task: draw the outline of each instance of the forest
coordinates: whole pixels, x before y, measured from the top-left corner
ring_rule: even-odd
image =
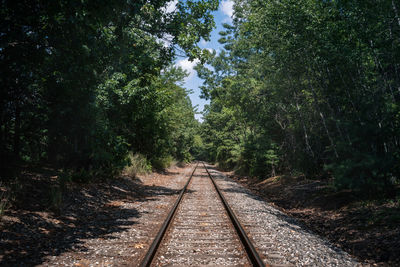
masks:
[[[115,177],[135,159],[142,159],[146,168],[163,169],[173,160],[187,162],[196,159],[217,163],[220,168],[234,169],[239,173],[257,177],[268,177],[284,173],[311,177],[334,178],[334,187],[358,190],[373,195],[380,194],[393,196],[400,180],[400,4],[393,0],[366,1],[332,0],[284,0],[276,1],[256,0],[234,1],[233,23],[225,23],[219,41],[225,49],[212,53],[197,46],[201,39],[208,40],[215,23],[212,12],[218,9],[219,0],[179,1],[174,12],[166,12],[167,0],[113,1],[66,0],[1,1],[0,153],[2,182],[14,178],[22,167],[46,165],[66,172],[76,181]],[[193,117],[196,112],[183,85],[183,80],[187,73],[173,64],[178,54],[201,60],[195,69],[202,80],[202,97],[210,101],[204,112],[204,120],[201,124]]]
[[[5,180],[15,177],[22,166],[36,166],[45,165],[62,170],[77,181],[114,177],[135,158],[141,159],[148,168],[162,169],[168,165],[173,158],[180,161],[192,161],[191,150],[195,130],[198,124],[194,117],[195,111],[188,96],[189,91],[182,87],[182,80],[187,74],[180,68],[175,67],[173,63],[177,53],[204,60],[209,55],[208,51],[203,52],[196,44],[202,38],[207,39],[214,24],[211,12],[218,7],[218,1],[210,0],[180,2],[173,11],[166,11],[167,0],[147,1],[54,1],[1,1],[1,49],[0,136],[1,178]]]
[[[263,230],[249,237],[281,238],[264,244],[272,258],[299,257],[293,261],[298,266],[317,251],[322,257],[312,256],[327,267],[325,253],[308,240],[319,240],[337,252],[343,250],[365,266],[400,266],[400,0],[36,0],[0,0],[0,266],[133,266],[144,255],[176,198],[181,198],[192,176],[205,182],[210,169],[218,183],[226,184],[221,191],[238,209],[238,220],[253,219]],[[182,234],[195,242],[204,237],[229,236],[225,230],[216,233],[214,226],[220,224],[220,217],[206,209],[186,220],[203,228]],[[208,189],[192,187],[187,193],[209,200],[189,207],[218,207]],[[219,251],[208,245],[205,259],[215,258],[215,251],[229,258],[238,252],[222,245]],[[177,63],[183,58],[195,66],[196,77]],[[192,96],[198,94],[207,103],[198,121],[200,110]],[[200,81],[195,90],[185,83],[191,75]],[[172,254],[186,253],[183,247],[176,246]],[[298,232],[310,233],[309,239],[300,238]],[[218,46],[205,48],[204,43]]]
[[[400,31],[399,2],[393,0],[361,1],[282,0],[278,1],[250,0],[235,1],[233,24],[225,24],[219,41],[225,48],[219,53],[215,53],[206,65],[197,66],[198,75],[203,79],[202,96],[211,101],[206,110],[202,127],[204,150],[202,156],[210,161],[216,161],[222,168],[233,169],[247,175],[265,177],[288,173],[294,176],[303,175],[307,177],[333,178],[333,184],[336,189],[352,189],[368,196],[395,196],[400,180]]]

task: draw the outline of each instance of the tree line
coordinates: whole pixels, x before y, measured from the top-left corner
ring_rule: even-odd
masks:
[[[207,40],[214,25],[212,11],[217,9],[219,1],[209,0],[178,2],[172,11],[167,8],[171,1],[166,0],[108,1],[74,0],[32,0],[12,1],[5,0],[1,2],[0,17],[0,61],[1,67],[0,88],[0,136],[1,178],[12,177],[20,165],[48,164],[55,167],[93,177],[115,176],[128,163],[127,156],[130,152],[143,154],[154,166],[162,166],[164,158],[173,157],[179,160],[191,160],[190,150],[197,124],[187,90],[182,87],[182,80],[188,74],[173,65],[176,54],[204,60],[208,52],[204,52],[196,45],[202,37]]]
[[[273,176],[280,173],[303,174],[309,177],[333,177],[336,188],[351,188],[372,194],[381,193],[391,193],[399,183],[400,167],[400,18],[399,2],[392,0],[366,1],[334,0],[330,1],[312,0],[281,0],[277,1],[259,0],[234,1],[234,17],[231,24],[225,24],[219,41],[225,47],[203,66],[197,66],[197,70],[204,83],[202,87],[203,97],[210,100],[202,126],[202,134],[205,150],[202,156],[219,163],[221,167],[234,168],[247,174],[258,176]]]

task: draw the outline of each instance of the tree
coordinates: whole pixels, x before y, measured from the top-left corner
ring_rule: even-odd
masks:
[[[209,62],[213,69],[200,68],[200,74],[204,80],[203,95],[210,98],[211,103],[205,117],[204,136],[213,136],[205,140],[214,145],[219,136],[225,136],[224,157],[215,157],[216,150],[209,156],[225,165],[225,157],[237,150],[231,165],[254,175],[278,172],[302,172],[310,176],[319,175],[326,172],[334,176],[336,186],[367,191],[371,193],[390,191],[399,176],[399,148],[398,137],[399,91],[394,88],[399,88],[399,31],[397,4],[390,0],[383,0],[373,4],[361,1],[323,1],[309,0],[300,2],[292,0],[275,1],[235,1],[235,17],[232,25],[226,25],[226,31],[221,33],[221,43],[225,44],[225,51]],[[233,129],[222,126],[231,121],[239,130],[239,135],[226,137]],[[224,122],[210,122],[219,117],[225,117]]]
[[[7,165],[2,165],[2,177],[22,162],[39,163],[45,161],[70,170],[83,171],[95,170],[106,175],[116,173],[125,163],[125,156],[129,150],[145,153],[150,158],[161,147],[169,153],[172,149],[157,139],[166,136],[162,131],[167,131],[165,127],[152,127],[156,125],[165,125],[166,117],[159,114],[174,105],[183,105],[188,109],[188,103],[177,97],[170,102],[171,94],[169,90],[178,91],[170,82],[163,84],[163,79],[175,79],[169,71],[171,78],[159,77],[173,61],[177,47],[191,58],[199,58],[203,60],[207,53],[200,50],[196,45],[200,38],[207,38],[214,24],[211,12],[218,7],[218,1],[210,0],[179,2],[173,12],[167,12],[168,0],[140,1],[37,1],[1,1],[1,43],[0,54],[2,73],[0,82],[1,92],[0,112],[1,134],[1,157],[8,159]]]

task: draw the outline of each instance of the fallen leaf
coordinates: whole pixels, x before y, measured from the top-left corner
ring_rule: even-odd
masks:
[[[143,249],[145,246],[145,244],[139,243],[135,244],[134,243],[133,247],[139,249]]]

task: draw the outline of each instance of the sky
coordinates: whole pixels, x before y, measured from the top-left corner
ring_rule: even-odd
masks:
[[[233,12],[233,2],[229,0],[222,0],[219,6],[219,9],[213,13],[216,27],[211,33],[210,41],[201,40],[199,43],[200,48],[214,49],[218,52],[222,45],[217,42],[220,37],[218,33],[223,30],[222,23],[230,23]],[[185,79],[184,86],[187,90],[191,90],[194,92],[190,96],[191,101],[193,106],[197,106],[197,109],[200,113],[203,109],[205,104],[209,104],[207,103],[210,102],[200,98],[199,96],[201,92],[199,86],[203,85],[202,84],[202,80],[198,77],[196,72],[193,68],[197,63],[197,61],[190,62],[187,58],[178,57],[175,63],[176,65],[181,67],[189,72],[189,76]],[[196,114],[195,116],[197,120],[202,121],[202,114]],[[170,5],[166,8],[173,8],[174,2],[176,3],[178,1],[172,1]]]

